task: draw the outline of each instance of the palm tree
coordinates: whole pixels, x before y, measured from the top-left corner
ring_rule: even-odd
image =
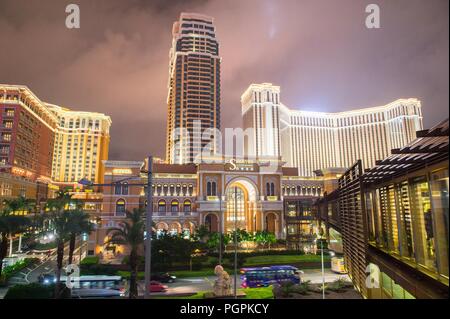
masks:
[[[77,210],[70,211],[69,216],[69,222],[68,220],[70,232],[68,259],[68,264],[72,264],[73,258],[74,248],[75,250],[76,236],[80,236],[84,233],[88,234],[92,232],[93,228],[93,224],[89,220],[89,214],[79,209],[75,209]]]
[[[51,199],[47,201],[48,219],[51,221],[53,230],[55,231],[57,247],[57,262],[56,275],[55,298],[61,298],[63,289],[60,282],[61,276],[61,271],[63,266],[64,250],[64,243],[70,238],[71,230],[69,221],[70,219],[70,205],[72,201],[70,194],[62,192],[58,192],[56,199]]]
[[[28,211],[31,206],[30,202],[24,198],[20,197],[19,198],[10,200],[4,200],[4,208],[0,214],[0,277],[2,271],[3,261],[7,254],[8,248],[8,238],[9,236],[12,245],[12,238],[14,235],[23,233],[26,229],[30,223],[29,219],[23,215],[15,215],[20,212]]]
[[[129,259],[130,273],[130,289],[129,298],[134,299],[138,297],[137,284],[137,280],[139,255],[139,251],[143,251],[144,241],[144,237],[145,223],[143,219],[143,210],[139,209],[134,209],[133,212],[126,211],[127,218],[122,227],[111,228],[108,231],[110,238],[109,242],[121,245],[127,245],[130,249]]]

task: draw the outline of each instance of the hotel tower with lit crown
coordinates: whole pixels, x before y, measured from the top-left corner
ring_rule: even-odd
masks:
[[[85,178],[96,183],[102,183],[104,174],[103,161],[108,159],[108,151],[109,149],[111,118],[103,113],[77,111],[62,107],[50,104],[46,104],[49,109],[54,113],[58,120],[58,124],[55,136],[52,171],[52,177],[53,181],[61,183],[73,183]]]
[[[199,14],[189,13],[181,13],[179,21],[174,22],[172,31],[173,37],[170,53],[168,95],[167,102],[168,108],[166,154],[166,162],[174,164],[194,163],[202,151],[214,151],[217,145],[214,135],[208,139],[194,142],[194,134],[200,134],[209,129],[220,129],[220,75],[221,59],[219,55],[219,45],[216,38],[213,18]]]
[[[288,166],[297,167],[301,176],[313,176],[316,170],[334,167],[351,167],[356,160],[361,159],[365,168],[373,167],[377,161],[389,156],[392,149],[400,148],[412,141],[416,137],[415,132],[423,129],[421,104],[419,100],[413,98],[397,100],[385,105],[335,113],[315,112],[295,110],[290,109],[280,102],[280,87],[267,83],[250,85],[241,98],[244,129],[252,128],[253,132],[246,146],[247,154],[258,157],[265,156],[281,156]]]

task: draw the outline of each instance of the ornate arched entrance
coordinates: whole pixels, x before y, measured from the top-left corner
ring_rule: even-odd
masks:
[[[254,183],[246,178],[236,178],[229,183],[226,189],[226,202],[225,225],[225,232],[232,232],[235,228],[244,229],[248,231],[252,229],[253,221],[253,205],[255,204],[257,197],[257,189]]]

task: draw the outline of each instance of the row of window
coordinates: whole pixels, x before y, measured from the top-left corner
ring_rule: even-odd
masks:
[[[170,203],[170,212],[176,212],[176,213],[180,212],[180,208],[182,208],[182,211],[186,213],[190,213],[192,209],[192,204],[190,200],[185,200],[182,206],[178,200],[172,200]],[[125,215],[126,209],[126,203],[124,199],[119,199],[116,201],[116,205],[115,209],[116,215],[121,216]],[[158,213],[166,213],[167,211],[167,205],[165,200],[159,200],[157,204],[157,209]],[[147,206],[147,201],[146,204]]]

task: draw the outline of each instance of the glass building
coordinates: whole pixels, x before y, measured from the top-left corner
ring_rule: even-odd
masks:
[[[448,264],[449,244],[449,197],[448,158],[449,124],[448,119],[430,129],[418,131],[415,140],[401,148],[393,149],[390,156],[377,162],[373,168],[363,171],[360,160],[340,178],[338,189],[318,201],[318,217],[328,228],[332,227],[342,234],[344,255],[346,266],[355,285],[365,298],[448,298],[449,273]]]

